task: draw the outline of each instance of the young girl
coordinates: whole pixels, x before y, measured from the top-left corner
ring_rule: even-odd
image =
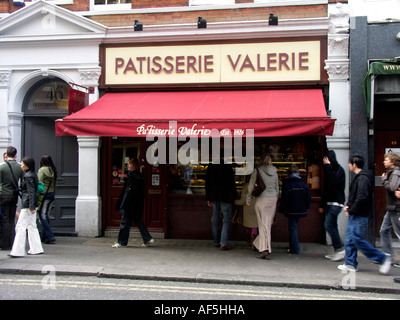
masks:
[[[25,174],[22,179],[21,190],[22,195],[21,200],[21,210],[16,227],[16,233],[12,249],[9,255],[12,257],[21,257],[25,256],[25,250],[26,234],[28,231],[28,241],[30,249],[27,254],[41,254],[43,251],[39,234],[36,223],[36,208],[38,204],[37,199],[36,192],[38,184],[38,178],[35,172],[35,163],[33,159],[29,157],[24,157],[21,162],[21,167]]]

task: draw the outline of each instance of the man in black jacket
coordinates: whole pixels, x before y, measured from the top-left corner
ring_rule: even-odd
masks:
[[[349,196],[347,204],[345,208],[346,213],[349,218],[346,232],[345,241],[346,261],[343,265],[339,265],[337,269],[348,271],[358,271],[358,266],[357,255],[359,249],[367,258],[380,264],[379,272],[386,274],[390,271],[391,263],[390,256],[378,250],[369,243],[364,237],[367,231],[368,225],[368,218],[373,205],[373,199],[372,194],[374,183],[373,173],[369,170],[363,170],[364,161],[363,156],[355,155],[350,157],[349,162],[349,168],[355,175],[350,185]]]
[[[214,245],[217,247],[221,247],[222,250],[228,250],[232,248],[228,244],[228,235],[230,230],[232,214],[232,204],[236,197],[236,189],[233,166],[221,163],[219,164],[210,164],[207,169],[206,176],[206,182],[205,186],[206,190],[206,197],[208,206],[212,208],[212,229],[214,241]],[[222,212],[223,218],[223,223],[221,233],[219,229],[220,212]],[[222,158],[220,161],[224,161]]]
[[[18,198],[18,181],[22,178],[23,172],[19,163],[16,162],[17,151],[15,147],[9,146],[7,149],[7,155],[8,161],[0,165],[0,195],[1,215],[0,246],[2,250],[11,250],[14,241],[15,233],[15,217]]]
[[[324,225],[326,230],[330,235],[335,253],[331,255],[324,256],[332,261],[339,261],[343,259],[345,255],[345,251],[339,234],[337,222],[339,214],[341,213],[345,200],[345,174],[344,170],[337,161],[335,152],[333,150],[329,150],[323,159],[324,167],[324,185],[320,208],[321,213],[325,212],[325,221]]]

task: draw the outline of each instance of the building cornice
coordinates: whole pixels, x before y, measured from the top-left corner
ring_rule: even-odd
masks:
[[[268,20],[224,22],[207,23],[207,29],[197,29],[197,23],[184,24],[156,25],[143,26],[143,31],[138,32],[134,32],[133,26],[125,27],[109,27],[106,32],[104,43],[133,43],[150,42],[193,41],[218,40],[222,39],[227,40],[246,39],[251,38],[255,39],[260,38],[281,38],[298,37],[327,36],[329,25],[329,18],[320,18],[298,19],[281,19],[278,26],[268,26]]]

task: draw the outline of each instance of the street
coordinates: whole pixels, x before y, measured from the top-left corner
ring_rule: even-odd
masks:
[[[376,292],[363,292],[348,290],[322,290],[287,287],[260,286],[181,282],[159,281],[146,281],[138,280],[75,276],[53,276],[49,273],[45,275],[32,275],[0,274],[0,300],[7,300],[182,300],[211,300],[215,301],[234,300],[393,300],[398,300],[400,296],[395,294],[384,294]],[[160,301],[160,309],[162,305]]]

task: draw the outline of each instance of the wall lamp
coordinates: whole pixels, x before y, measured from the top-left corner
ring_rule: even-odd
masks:
[[[198,28],[207,28],[207,23],[206,19],[203,19],[200,15],[198,18],[198,23],[197,21]]]
[[[139,22],[138,20],[134,20],[135,24],[134,22],[134,31],[143,31],[143,23]]]
[[[278,25],[278,18],[276,15],[275,17],[273,13],[270,13],[269,20],[269,25]]]

